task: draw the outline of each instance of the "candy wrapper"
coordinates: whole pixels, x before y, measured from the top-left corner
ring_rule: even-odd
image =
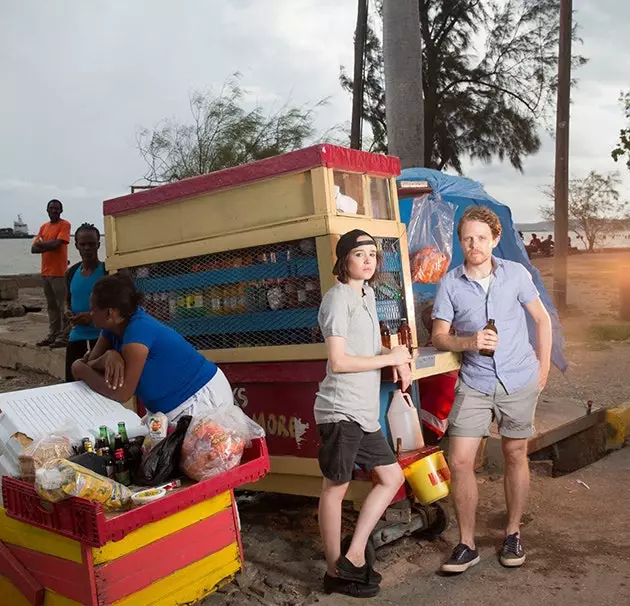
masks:
[[[132,493],[128,488],[112,480],[99,475],[86,468],[63,459],[55,459],[45,463],[35,474],[35,487],[39,496],[48,501],[57,502],[72,497],[79,497],[91,501],[101,503],[106,510],[115,511],[125,509],[130,505]]]
[[[142,451],[145,456],[158,444],[167,437],[168,427],[168,417],[163,413],[156,413],[147,416],[143,423],[146,423],[149,432],[143,442]]]
[[[244,449],[252,439],[265,436],[264,429],[246,416],[239,407],[227,405],[209,411],[204,415],[195,417],[189,427],[182,447],[180,467],[187,476],[198,481],[204,480],[229,470],[239,465]]]
[[[34,482],[36,470],[49,461],[56,459],[65,459],[70,458],[73,454],[72,443],[70,439],[59,435],[49,435],[34,441],[29,445],[20,453],[19,458],[20,474],[22,479],[29,482]]]

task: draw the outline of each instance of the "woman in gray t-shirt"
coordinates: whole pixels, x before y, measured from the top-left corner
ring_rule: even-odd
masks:
[[[378,593],[381,576],[365,562],[365,549],[374,527],[404,481],[403,473],[379,425],[380,370],[392,365],[407,389],[411,380],[410,355],[406,347],[396,347],[391,350],[382,347],[374,292],[369,284],[375,279],[379,257],[375,240],[363,230],[353,230],[340,237],[336,250],[337,260],[333,271],[339,282],[325,294],[321,305],[318,319],[328,350],[327,375],[321,383],[315,402],[314,413],[320,440],[319,462],[324,478],[319,507],[320,529],[327,561],[324,588],[327,593],[336,592],[359,597],[373,596]],[[340,551],[342,505],[355,465],[375,473],[376,483],[364,502],[350,546],[345,554]]]

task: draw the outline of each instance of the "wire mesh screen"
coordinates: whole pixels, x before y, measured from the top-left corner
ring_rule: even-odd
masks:
[[[324,342],[317,321],[321,295],[315,239],[311,238],[139,266],[129,270],[137,285],[144,294],[146,310],[157,319],[173,328],[198,349],[204,350],[267,346],[292,345]],[[377,239],[384,258],[379,281],[375,286],[379,320],[385,321],[392,332],[396,332],[405,313],[402,267],[398,239]]]
[[[136,267],[131,270],[138,287],[145,295],[145,307],[151,315],[175,329],[198,349],[221,349],[241,347],[273,346],[323,342],[317,323],[317,315],[321,297],[315,239],[301,240],[224,252]]]
[[[384,321],[392,334],[397,333],[401,320],[407,316],[404,293],[404,280],[402,270],[402,260],[400,252],[400,240],[391,238],[375,238],[383,255],[383,262],[379,274],[379,278],[374,286],[378,316],[380,321]]]

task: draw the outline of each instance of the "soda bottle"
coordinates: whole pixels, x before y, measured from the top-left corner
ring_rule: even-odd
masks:
[[[123,447],[129,444],[129,440],[126,428],[125,422],[119,422],[118,425],[118,433],[120,436],[122,440]]]
[[[102,424],[99,429],[99,437],[96,442],[95,447],[96,452],[99,456],[103,456],[102,452],[105,447],[109,448],[108,427]]]
[[[484,330],[489,330],[494,331],[498,335],[498,330],[495,324],[495,319],[489,319],[488,322],[484,328]],[[495,352],[489,349],[481,349],[479,352],[480,355],[488,357],[493,357]]]
[[[111,479],[115,479],[115,466],[114,459],[112,455],[111,450],[109,446],[102,447],[102,453],[101,455],[104,460],[106,469],[107,477]]]
[[[131,480],[130,473],[123,448],[115,449],[115,480],[119,483],[128,486],[131,484]]]
[[[391,333],[387,325],[383,320],[379,322],[382,345],[384,348],[391,349]]]
[[[411,353],[412,345],[412,336],[411,329],[406,318],[402,318],[399,327],[398,333],[398,337],[399,345],[406,346]]]

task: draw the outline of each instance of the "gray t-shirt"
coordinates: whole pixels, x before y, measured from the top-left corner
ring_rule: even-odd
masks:
[[[382,348],[374,291],[367,283],[363,288],[364,297],[347,284],[338,283],[325,294],[320,307],[318,320],[324,338],[336,336],[345,338],[345,354],[364,357],[380,355]],[[315,421],[319,424],[349,420],[357,422],[365,432],[373,432],[379,430],[380,396],[381,369],[351,373],[334,373],[328,362],[327,375],[320,384],[315,403],[314,411]]]

